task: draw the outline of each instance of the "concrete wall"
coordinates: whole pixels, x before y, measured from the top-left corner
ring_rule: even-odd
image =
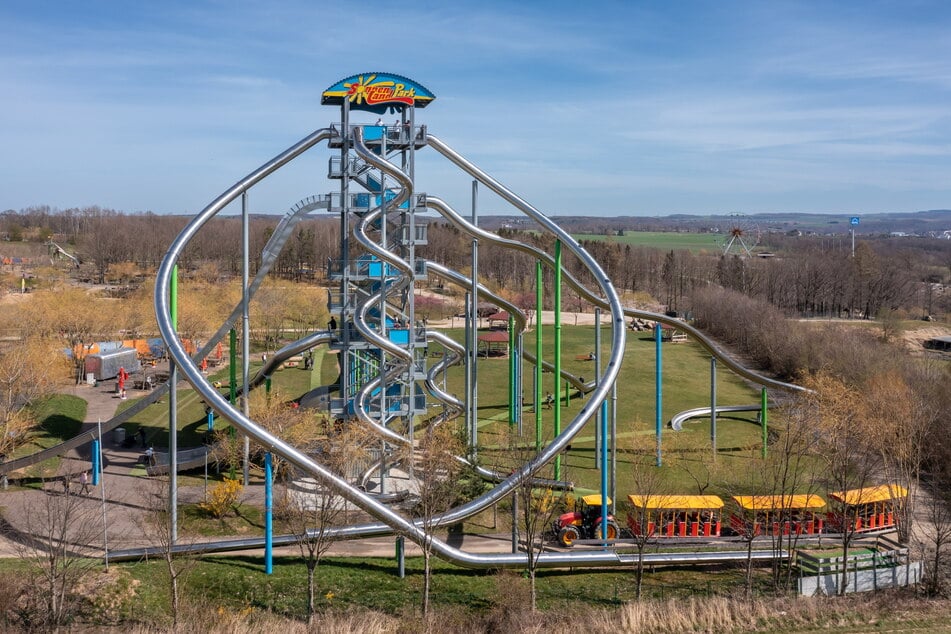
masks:
[[[879,589],[917,584],[922,579],[922,562],[911,562],[906,565],[892,567],[860,570],[849,570],[846,593],[873,591]],[[836,595],[841,581],[841,574],[802,577],[799,581],[799,595],[811,596],[817,594]]]

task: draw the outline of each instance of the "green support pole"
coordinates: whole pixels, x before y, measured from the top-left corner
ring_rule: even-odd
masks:
[[[662,328],[661,324],[657,322],[654,329],[655,343],[655,415],[656,453],[656,467],[662,466]]]
[[[237,376],[236,359],[237,337],[236,329],[232,328],[229,333],[229,393],[230,403],[233,407],[236,403],[237,394],[236,389]]]
[[[558,390],[561,374],[561,294],[562,264],[562,245],[560,240],[555,241],[555,270],[554,293],[554,385]],[[553,437],[558,437],[561,432],[561,403],[559,398],[555,404]],[[554,462],[554,479],[561,480],[561,456],[557,455]]]
[[[509,423],[510,427],[515,426],[517,419],[517,410],[520,405],[516,403],[518,392],[516,382],[516,345],[514,329],[514,318],[510,314],[508,320],[509,344]]]
[[[565,382],[565,405],[566,407],[570,405],[570,391],[571,387],[570,383],[567,379]]]
[[[762,457],[764,460],[767,456],[768,430],[767,413],[768,403],[767,390],[764,386],[761,391],[761,415],[762,437]]]
[[[169,522],[169,543],[174,545],[177,541],[178,518],[177,513],[178,496],[177,469],[178,464],[177,455],[177,439],[178,399],[177,388],[178,368],[176,363],[170,359],[169,370],[169,439],[168,444],[169,466],[169,500],[168,504]],[[177,336],[178,308],[178,267],[176,263],[173,267],[170,283],[169,312],[172,327]]]
[[[535,390],[534,399],[536,451],[541,451],[542,427],[542,415],[541,411],[543,375],[542,359],[542,344],[543,340],[542,331],[543,287],[543,280],[542,265],[540,261],[536,263],[536,317],[535,350],[536,361],[535,366]]]

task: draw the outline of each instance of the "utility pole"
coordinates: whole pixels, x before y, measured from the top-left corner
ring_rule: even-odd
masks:
[[[855,230],[859,223],[860,219],[858,216],[850,217],[850,227],[852,246],[852,259],[855,255]]]

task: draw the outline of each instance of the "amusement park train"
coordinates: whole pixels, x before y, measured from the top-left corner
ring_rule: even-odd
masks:
[[[829,493],[834,510],[826,510],[827,502],[817,494],[770,495],[734,495],[728,507],[717,495],[650,495],[632,494],[627,496],[628,508],[626,531],[621,529],[613,515],[608,516],[607,540],[621,537],[646,538],[659,540],[681,538],[759,537],[797,535],[805,536],[846,532],[866,532],[895,529],[899,509],[907,498],[907,489],[895,483]],[[579,540],[601,540],[602,534],[601,495],[588,495],[578,499],[570,512],[560,515],[552,526],[557,540],[562,546],[569,547]]]

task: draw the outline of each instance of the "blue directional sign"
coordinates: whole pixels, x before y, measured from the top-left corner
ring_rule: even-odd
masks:
[[[850,217],[850,225],[855,226],[859,225],[860,219],[859,217],[855,216],[854,217]]]

